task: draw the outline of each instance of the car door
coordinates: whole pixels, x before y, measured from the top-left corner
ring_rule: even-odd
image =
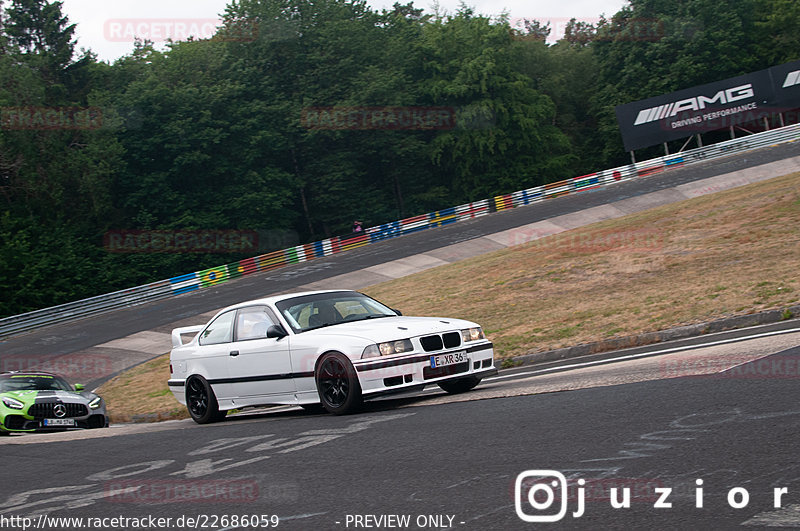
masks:
[[[266,337],[267,329],[278,321],[274,314],[265,306],[254,306],[238,309],[234,331],[234,339],[229,352],[228,367],[229,379],[232,383],[235,395],[244,399],[258,397],[265,397],[265,403],[271,400],[294,400],[295,386],[292,376],[288,336],[280,339]]]
[[[202,374],[210,383],[215,394],[218,399],[224,399],[230,397],[232,391],[230,385],[227,381],[228,377],[228,361],[230,349],[233,338],[233,329],[236,311],[231,310],[218,316],[199,334],[197,356],[190,362],[196,367],[190,367],[189,374]]]

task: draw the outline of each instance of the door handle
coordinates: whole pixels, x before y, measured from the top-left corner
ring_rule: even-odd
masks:
[[[229,355],[234,357],[239,355],[239,351],[238,350],[234,350],[229,352]]]

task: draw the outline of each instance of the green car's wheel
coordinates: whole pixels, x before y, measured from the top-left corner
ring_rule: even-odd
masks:
[[[193,420],[199,424],[205,424],[222,420],[228,412],[219,410],[217,400],[209,383],[202,376],[192,376],[187,380],[186,389],[186,396],[187,408]]]

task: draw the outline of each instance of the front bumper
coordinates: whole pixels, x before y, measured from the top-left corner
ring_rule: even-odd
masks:
[[[496,374],[497,370],[494,365],[492,343],[486,342],[466,347],[440,351],[412,354],[387,358],[371,358],[353,361],[353,365],[358,375],[364,399],[396,392],[413,391],[430,384],[467,377],[475,377],[482,378]],[[469,361],[436,368],[432,367],[431,360],[432,356],[465,351]]]
[[[109,423],[108,416],[100,412],[83,417],[77,418],[72,418],[74,425],[64,426],[46,426],[43,419],[35,418],[27,415],[17,414],[6,415],[0,428],[0,430],[7,432],[40,432],[62,431],[70,429],[86,429],[108,427]]]

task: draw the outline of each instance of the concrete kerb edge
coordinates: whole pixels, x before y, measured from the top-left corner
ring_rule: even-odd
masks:
[[[624,349],[644,346],[676,340],[691,338],[709,334],[775,323],[786,320],[800,318],[800,304],[780,309],[768,310],[751,314],[740,315],[712,321],[682,326],[664,330],[645,333],[578,345],[540,352],[533,352],[510,358],[499,360],[501,368],[508,368],[576,358]],[[787,310],[792,316],[786,317]]]

